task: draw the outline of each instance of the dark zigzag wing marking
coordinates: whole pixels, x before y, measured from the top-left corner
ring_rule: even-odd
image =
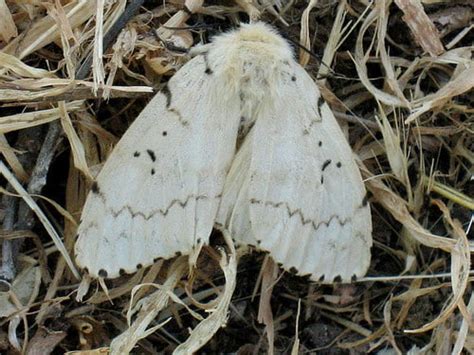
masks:
[[[131,206],[125,205],[121,208],[119,210],[115,210],[111,208],[107,208],[107,209],[115,219],[124,212],[128,212],[132,219],[139,216],[146,220],[146,221],[152,218],[156,215],[161,215],[166,217],[169,212],[175,205],[185,209],[190,200],[196,200],[194,201],[209,199],[208,195],[196,195],[192,194],[192,195],[187,196],[185,200],[176,199],[172,200],[166,208],[153,210],[148,214],[139,211],[135,211]],[[105,206],[106,204],[106,199],[104,195],[100,193],[99,197],[102,201]],[[211,198],[215,199],[219,199],[223,196],[219,194]]]
[[[302,213],[301,209],[292,209],[287,202],[281,202],[263,201],[255,199],[250,199],[250,204],[260,204],[268,207],[279,208],[285,208],[290,218],[297,216],[299,217],[302,225],[306,225],[310,224],[314,230],[318,230],[321,225],[329,226],[334,219],[343,227],[346,223],[351,223],[351,218],[349,217],[342,219],[337,215],[333,215],[327,220],[318,222],[314,220],[309,218],[305,218],[304,214]]]

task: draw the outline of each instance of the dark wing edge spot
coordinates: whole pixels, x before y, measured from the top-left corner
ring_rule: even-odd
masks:
[[[98,184],[95,180],[92,184],[91,189],[91,191],[95,194],[100,194],[100,189]]]
[[[367,191],[362,201],[361,205],[362,207],[366,207],[368,204],[371,194],[369,191]]]

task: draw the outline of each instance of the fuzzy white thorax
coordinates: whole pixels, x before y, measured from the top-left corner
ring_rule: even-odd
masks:
[[[251,24],[242,24],[240,29],[216,37],[211,44],[212,48],[209,52],[208,61],[219,81],[217,83],[216,92],[220,95],[219,99],[225,102],[227,97],[233,96],[237,93],[241,96],[242,106],[242,116],[251,121],[258,117],[259,112],[264,106],[281,99],[281,94],[278,90],[282,76],[281,63],[293,60],[293,51],[287,42],[271,27],[262,22]]]

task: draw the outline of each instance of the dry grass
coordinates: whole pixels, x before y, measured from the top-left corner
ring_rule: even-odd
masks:
[[[206,352],[271,353],[338,353],[380,351],[417,354],[474,352],[474,300],[470,283],[470,253],[473,246],[468,237],[473,219],[473,92],[474,80],[472,6],[469,1],[386,0],[257,2],[251,0],[205,3],[199,0],[174,0],[156,7],[156,2],[146,2],[110,43],[104,38],[126,8],[126,1],[107,2],[102,0],[31,2],[0,0],[0,149],[4,159],[0,166],[3,178],[1,214],[2,222],[2,277],[0,297],[0,352],[40,354],[78,350],[92,354],[104,353],[109,345],[115,353],[191,352],[203,347]],[[369,276],[351,285],[321,286],[279,271],[266,256],[235,251],[227,237],[227,253],[207,247],[199,257],[197,270],[189,276],[185,258],[160,263],[121,279],[99,283],[83,278],[81,283],[70,257],[80,212],[91,182],[114,145],[156,90],[188,59],[173,48],[187,48],[249,17],[276,24],[284,35],[311,51],[299,50],[299,61],[312,74],[348,135],[371,195],[375,242]]]

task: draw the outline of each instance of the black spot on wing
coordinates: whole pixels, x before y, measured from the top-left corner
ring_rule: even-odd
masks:
[[[119,271],[119,275],[122,276],[126,275],[126,271],[122,268],[120,268]]]
[[[151,160],[154,162],[156,161],[156,156],[153,150],[147,149],[147,152]]]
[[[318,144],[319,147],[323,146],[322,145],[322,141],[319,141]]]
[[[339,168],[343,165],[342,164],[341,162],[337,162],[336,164],[337,168]]]
[[[368,204],[368,203],[370,196],[370,192],[367,192],[362,201],[361,207],[362,205],[362,207],[366,207]]]
[[[135,157],[139,157],[140,156],[140,152],[136,151],[135,151],[133,155]]]
[[[150,172],[152,176],[153,175],[156,173],[155,169],[152,168]]]
[[[290,273],[294,275],[295,275],[299,272],[298,271],[295,267],[291,267],[289,270]]]
[[[295,76],[293,75],[291,78],[292,81],[295,82],[297,80]]]
[[[98,276],[104,278],[106,278],[108,275],[107,271],[104,269],[100,269],[98,273]]]
[[[324,274],[320,276],[319,281],[320,282],[324,282],[325,278],[325,275]]]
[[[330,164],[331,163],[331,159],[329,159],[325,161],[322,166],[322,171],[324,171]]]
[[[342,281],[342,277],[339,275],[337,275],[334,279],[333,281],[334,283],[338,283]]]
[[[167,131],[163,131],[162,134],[162,136],[167,136],[168,132],[167,134]]]
[[[136,266],[136,268],[137,270],[142,268],[144,266],[140,263],[139,262]]]
[[[353,274],[351,277],[351,281],[354,282],[358,279],[357,278],[356,274]]]

